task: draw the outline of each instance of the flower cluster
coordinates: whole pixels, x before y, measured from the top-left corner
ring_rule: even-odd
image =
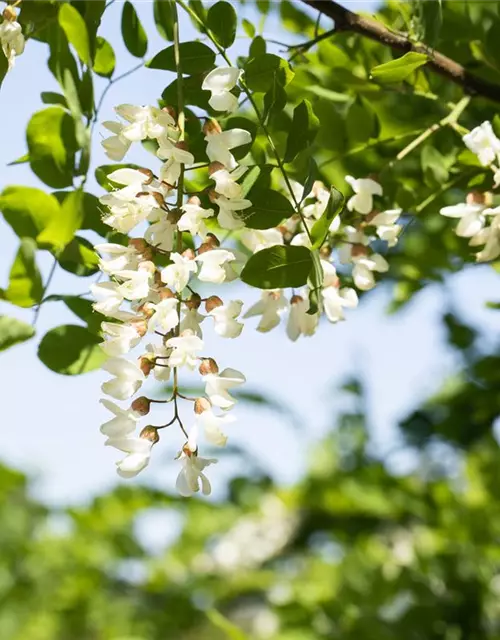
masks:
[[[23,34],[21,25],[17,21],[17,16],[13,7],[7,6],[3,12],[3,21],[0,25],[0,43],[4,54],[8,62],[8,70],[11,70],[15,64],[15,58],[23,53],[25,46],[25,39]]]
[[[500,257],[500,206],[492,206],[491,194],[472,191],[468,194],[465,202],[441,208],[440,212],[442,216],[460,219],[455,230],[458,236],[469,239],[469,246],[474,247],[484,246],[482,250],[476,253],[476,261],[481,262],[487,262]],[[500,164],[500,141],[495,134],[490,122],[486,121],[463,137],[463,141],[469,150],[476,154],[482,166],[490,167],[494,173],[494,182],[497,187],[500,183],[500,169],[495,163]]]
[[[243,304],[240,300],[223,301],[217,294],[202,298],[194,289],[195,284],[219,284],[237,277],[242,262],[236,252],[222,248],[217,237],[208,231],[209,220],[216,218],[222,229],[233,229],[243,225],[236,212],[252,205],[242,197],[241,187],[236,181],[244,171],[237,164],[230,150],[251,140],[249,132],[241,129],[223,131],[215,120],[207,121],[204,130],[210,164],[209,175],[215,184],[208,197],[219,209],[204,208],[197,195],[185,200],[183,190],[184,170],[196,162],[183,139],[183,134],[173,109],[122,105],[115,109],[122,122],[105,122],[104,126],[113,134],[102,143],[110,159],[122,160],[132,143],[148,139],[156,141],[158,158],[163,161],[156,175],[149,169],[122,168],[110,173],[108,180],[119,187],[99,198],[106,209],[103,221],[117,231],[128,234],[138,227],[145,229],[142,237],[130,238],[127,245],[108,243],[95,246],[100,256],[100,269],[110,280],[91,285],[95,310],[106,317],[101,326],[104,338],[101,347],[109,358],[102,367],[113,377],[102,385],[103,392],[118,401],[130,401],[151,374],[159,381],[172,380],[172,397],[167,400],[154,400],[145,396],[137,397],[124,409],[106,398],[101,401],[114,417],[100,427],[107,444],[127,454],[117,464],[119,476],[131,478],[148,465],[153,446],[159,442],[159,430],[177,423],[183,434],[184,442],[177,457],[182,465],[176,484],[181,495],[188,496],[200,490],[207,495],[211,489],[205,470],[217,460],[199,456],[198,438],[201,432],[212,445],[225,446],[227,438],[223,429],[235,419],[226,413],[236,404],[230,390],[246,381],[242,373],[228,367],[221,371],[213,358],[204,355],[202,323],[212,317],[215,333],[226,338],[237,338],[244,325],[238,320]],[[178,371],[184,368],[199,371],[205,386],[205,395],[191,398],[180,393]],[[160,426],[148,425],[136,435],[138,420],[149,413],[154,403],[166,404],[172,402],[174,418]],[[178,405],[181,400],[192,401],[194,408],[193,426],[186,431],[180,417]],[[220,82],[216,93],[219,107],[230,103]],[[146,345],[132,361],[124,357],[144,341]]]

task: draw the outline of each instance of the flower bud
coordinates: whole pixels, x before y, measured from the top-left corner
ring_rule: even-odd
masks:
[[[161,278],[161,274],[159,271],[155,271],[154,274],[154,285],[157,287],[162,288],[164,284]]]
[[[172,292],[172,290],[167,287],[162,287],[159,292],[160,298],[162,300],[174,298],[176,297],[174,292]]]
[[[303,297],[299,295],[293,295],[290,300],[291,305],[296,304],[304,301]]]
[[[485,205],[490,204],[486,201],[491,200],[491,194],[477,191],[472,191],[467,194],[466,203],[470,205],[476,204]]]
[[[163,180],[161,182],[161,186],[168,192],[172,191],[175,187],[175,185],[173,185]]]
[[[207,299],[205,303],[205,308],[207,312],[208,313],[209,313],[214,309],[223,305],[224,304],[221,298],[215,295],[213,295],[208,298]]]
[[[219,195],[214,189],[210,189],[207,193],[208,193],[209,200],[214,204],[219,196]]]
[[[193,293],[189,299],[185,303],[187,308],[191,310],[195,310],[199,308],[201,304],[201,297],[198,293]]]
[[[370,224],[370,222],[380,213],[378,210],[374,210],[368,214],[364,216],[364,224],[362,224],[362,226],[366,226]]]
[[[139,360],[139,367],[144,375],[147,377],[155,366],[155,363],[149,358],[145,356],[142,356]]]
[[[214,161],[209,164],[208,170],[209,176],[211,176],[216,172],[221,170],[225,168],[223,164],[220,162]]]
[[[153,181],[154,177],[154,176],[153,172],[149,169],[145,168],[139,168],[138,171],[145,175],[146,179],[144,180],[144,184],[149,184]]]
[[[155,192],[151,192],[151,194],[157,203],[159,207],[163,208],[165,205],[165,201],[163,196],[160,192],[154,191]]]
[[[155,311],[153,307],[152,303],[147,302],[137,307],[137,312],[142,315],[146,318],[148,319],[152,317],[154,315]]]
[[[353,257],[364,256],[368,255],[368,248],[361,244],[354,244],[352,247],[351,252],[351,256]]]
[[[200,398],[196,398],[194,405],[194,412],[199,415],[205,411],[209,410],[211,408],[211,404],[209,400],[208,399],[203,397],[198,397]]]
[[[128,246],[134,248],[137,252],[142,254],[146,249],[148,246],[148,244],[144,239],[140,238],[130,238],[128,242]]]
[[[175,108],[169,105],[166,106],[162,108],[162,112],[163,111],[167,113],[175,120],[177,120],[177,114]]]
[[[6,6],[2,14],[4,19],[11,22],[16,21],[17,17],[15,10],[12,6]]]
[[[153,426],[149,425],[149,426],[144,427],[140,433],[140,438],[148,440],[154,444],[155,444],[160,440],[157,428]]]
[[[216,236],[212,233],[208,232],[206,237],[205,242],[211,245],[215,248],[219,247],[220,246],[220,242]]]
[[[205,135],[210,134],[218,134],[222,132],[222,129],[218,121],[212,118],[213,119],[206,120],[206,121],[203,127],[203,132]]]
[[[136,331],[139,336],[142,337],[146,334],[148,330],[148,326],[146,320],[133,320],[130,324]]]
[[[210,251],[214,249],[215,247],[210,244],[211,243],[205,242],[201,244],[197,250],[198,254],[199,255],[208,251]]]
[[[194,260],[196,256],[194,250],[190,248],[189,248],[184,251],[183,250],[182,256],[190,260]]]
[[[210,374],[218,374],[219,370],[218,366],[214,359],[210,358],[203,358],[201,363],[199,367],[199,372],[202,376]]]
[[[146,396],[142,396],[137,398],[132,402],[131,407],[133,411],[138,413],[142,416],[147,415],[150,410],[150,406],[151,402]]]
[[[201,206],[201,201],[199,197],[195,195],[188,197],[187,203],[192,205]]]
[[[171,223],[172,224],[177,224],[180,218],[183,214],[183,212],[179,209],[172,209],[168,212],[167,217],[167,221]]]
[[[186,141],[178,141],[175,145],[176,148],[188,151],[188,145]]]

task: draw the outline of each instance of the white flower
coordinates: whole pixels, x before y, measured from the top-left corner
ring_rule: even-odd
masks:
[[[500,163],[500,141],[495,134],[490,121],[485,121],[479,126],[475,128],[469,133],[463,136],[463,141],[469,150],[476,154],[482,166],[488,166],[498,160]]]
[[[109,317],[114,317],[118,311],[124,299],[123,295],[119,292],[119,284],[111,282],[104,282],[90,285],[89,289],[97,301],[92,305],[95,311]]]
[[[152,371],[156,380],[163,381],[169,380],[170,376],[170,368],[167,364],[168,356],[170,352],[164,345],[156,344],[148,344],[146,347],[146,357],[147,357],[156,364],[155,365]]]
[[[237,166],[237,162],[229,150],[246,144],[250,144],[252,140],[250,133],[242,129],[235,128],[226,131],[220,132],[215,131],[209,132],[205,135],[205,140],[207,144],[206,152],[208,157],[211,162],[219,162],[225,166],[228,170],[234,170]]]
[[[478,252],[475,259],[479,262],[487,262],[495,259],[500,256],[500,207],[496,207],[495,209],[489,209],[484,212],[490,215],[495,215],[491,222],[490,226],[483,229],[469,241],[469,245],[476,246],[485,245],[482,251]]]
[[[225,427],[228,424],[232,423],[237,419],[233,416],[229,415],[218,416],[214,414],[212,409],[207,409],[197,416],[197,424],[201,426],[204,431],[207,441],[216,446],[225,446],[227,441],[227,437],[221,429]]]
[[[307,205],[302,208],[302,213],[307,217],[311,217],[318,220],[324,212],[330,197],[330,192],[321,181],[315,181],[313,185],[311,193],[306,196],[306,199],[312,197],[316,198],[316,202]],[[336,228],[338,225],[337,220],[338,216],[332,223]]]
[[[211,486],[209,481],[203,471],[210,465],[217,463],[217,459],[199,457],[196,453],[192,452],[186,447],[185,447],[179,459],[182,465],[181,471],[179,473],[176,482],[176,487],[179,493],[184,497],[189,497],[196,493],[201,490],[204,495],[209,495],[211,492]]]
[[[292,297],[291,301],[290,312],[287,324],[287,335],[292,341],[296,341],[300,335],[310,336],[314,334],[317,328],[319,320],[319,317],[317,313],[311,315],[307,313],[309,306],[309,300],[297,295]]]
[[[350,211],[354,210],[362,214],[367,214],[371,212],[373,208],[373,195],[382,196],[383,193],[381,185],[369,178],[356,179],[351,176],[346,176],[345,179],[347,183],[351,185],[355,195],[351,197],[347,203],[347,207]]]
[[[139,141],[149,138],[155,139],[167,134],[168,128],[175,128],[175,121],[169,113],[156,107],[148,106],[135,106],[127,104],[123,104],[114,108],[117,113],[131,124],[127,126],[122,130],[121,135],[132,142]]]
[[[471,238],[481,231],[485,225],[485,214],[484,216],[485,205],[476,203],[461,203],[444,207],[440,209],[440,214],[446,217],[456,218],[460,218],[460,220],[454,232],[461,237]]]
[[[494,188],[498,188],[500,185],[500,168],[495,171],[493,180],[494,182]]]
[[[188,231],[193,235],[206,236],[207,230],[203,220],[214,215],[214,209],[204,209],[199,204],[188,201],[182,208],[184,212],[177,224],[179,231]]]
[[[167,137],[163,137],[158,140],[159,146],[157,153],[158,157],[166,161],[160,169],[160,179],[170,185],[176,184],[180,175],[182,165],[191,166],[194,162],[194,156],[188,151],[171,142]]]
[[[150,282],[153,276],[152,272],[145,268],[143,269],[139,268],[137,271],[133,270],[123,270],[115,272],[115,277],[125,281],[118,286],[118,291],[122,296],[128,300],[136,300],[146,298],[148,295],[150,287]]]
[[[354,289],[345,287],[340,289],[334,285],[330,285],[322,290],[322,295],[324,310],[327,317],[330,322],[337,322],[344,319],[343,308],[355,308],[358,304],[358,297]]]
[[[178,302],[176,298],[169,298],[162,300],[157,304],[151,305],[151,307],[155,312],[148,321],[148,330],[151,332],[158,328],[167,333],[177,326],[179,323],[179,316],[177,308]]]
[[[216,192],[230,199],[236,199],[241,198],[243,187],[236,182],[248,169],[244,166],[240,166],[230,172],[226,168],[222,167],[210,173],[210,178],[216,182],[215,190]]]
[[[241,234],[241,243],[254,253],[266,248],[277,245],[282,245],[284,241],[282,233],[277,229],[258,230],[248,229],[244,229]]]
[[[104,370],[115,376],[112,380],[104,382],[101,387],[104,393],[113,397],[119,400],[124,400],[133,396],[140,387],[144,381],[145,377],[139,366],[135,363],[122,358],[111,358],[101,366]]]
[[[304,246],[310,248],[312,247],[311,242],[309,236],[306,232],[300,232],[293,237],[290,243],[293,246]]]
[[[180,325],[180,329],[181,333],[187,330],[191,331],[196,335],[202,338],[202,330],[200,324],[206,317],[199,313],[197,309],[193,309],[185,308],[183,311],[184,314]]]
[[[198,336],[194,335],[192,331],[187,330],[177,337],[171,338],[167,341],[165,346],[173,350],[168,360],[169,367],[177,367],[186,366],[192,369],[196,367],[198,359],[198,352],[202,350],[204,345],[202,340]]]
[[[327,287],[331,285],[338,286],[339,281],[337,275],[336,269],[334,265],[330,262],[321,258],[320,261],[323,271],[323,281],[322,286]]]
[[[114,135],[108,137],[100,142],[103,147],[107,156],[112,160],[119,162],[123,159],[130,147],[131,141],[124,137],[122,133],[125,126],[118,122],[112,121],[102,121],[102,126],[111,131]]]
[[[403,226],[395,224],[401,213],[401,209],[394,209],[385,211],[374,216],[369,222],[370,225],[374,225],[376,228],[376,232],[379,238],[387,242],[389,247],[394,247],[397,243],[398,238]]]
[[[123,324],[107,322],[102,322],[101,327],[106,339],[100,345],[103,351],[108,355],[113,357],[123,355],[127,353],[140,342],[141,337],[134,326]]]
[[[148,219],[150,222],[154,220],[154,221],[146,230],[144,236],[145,240],[154,247],[167,252],[172,250],[174,245],[174,239],[175,225],[169,222],[165,213],[160,209],[154,209]]]
[[[125,187],[106,194],[100,197],[99,201],[110,209],[109,213],[103,218],[103,222],[123,233],[129,233],[133,228],[146,219],[158,205],[151,193],[145,192],[142,181],[146,177],[141,172],[131,169],[122,169],[109,174],[108,178],[114,182],[127,185]]]
[[[241,312],[243,304],[242,300],[236,300],[212,309],[209,313],[214,319],[215,323],[214,328],[216,333],[222,337],[229,338],[235,338],[239,336],[243,328],[243,323],[237,321],[236,319]]]
[[[190,279],[191,273],[196,273],[197,265],[195,261],[184,256],[178,253],[171,253],[170,257],[173,263],[168,265],[161,271],[161,280],[167,285],[174,288],[179,293],[183,291],[187,285]]]
[[[238,100],[230,91],[234,88],[240,76],[241,72],[239,69],[230,67],[221,67],[212,70],[205,78],[202,84],[202,90],[208,90],[212,94],[208,104],[216,111],[226,111],[233,112],[238,106]]]
[[[235,256],[232,252],[222,249],[216,249],[212,250],[206,251],[196,256],[196,261],[200,263],[201,266],[198,275],[198,279],[203,282],[209,282],[219,284],[223,282],[226,278],[226,271],[224,267],[225,263],[235,260]]]
[[[149,463],[153,442],[145,438],[135,437],[118,437],[116,438],[110,438],[104,443],[108,446],[114,447],[128,454],[125,458],[117,463],[117,471],[120,476],[127,479],[134,477],[148,465]]]
[[[373,254],[371,255],[362,255],[353,258],[354,266],[352,274],[354,282],[357,288],[363,290],[368,290],[373,288],[376,284],[373,272],[385,272],[388,270],[389,266],[386,260],[379,254]]]
[[[234,199],[230,200],[221,194],[212,200],[219,208],[219,213],[217,217],[218,222],[221,228],[229,230],[235,230],[245,227],[243,220],[233,212],[244,210],[252,206],[251,200],[243,199]]]
[[[256,329],[261,332],[267,332],[273,329],[279,324],[281,316],[288,307],[288,303],[281,290],[273,290],[271,291],[263,291],[261,295],[261,300],[256,303],[247,311],[243,317],[247,318],[259,315],[263,315]]]
[[[206,387],[205,392],[209,399],[211,404],[222,409],[227,410],[234,406],[236,400],[229,394],[228,390],[243,384],[246,380],[244,375],[240,372],[231,368],[227,368],[218,374],[209,374],[205,376]]]
[[[100,432],[110,438],[119,437],[125,437],[135,431],[137,421],[141,418],[140,414],[134,411],[129,408],[125,409],[121,408],[113,402],[107,399],[101,399],[100,402],[104,407],[113,413],[115,417],[100,426]]]
[[[4,19],[4,20],[0,25],[0,41],[3,52],[8,62],[8,70],[10,70],[14,67],[15,61],[15,57],[23,53],[25,45],[25,40],[22,31],[21,25],[15,20]]]
[[[134,269],[138,266],[137,250],[132,246],[125,246],[114,243],[102,243],[94,246],[94,248],[98,253],[103,254],[109,257],[109,259],[105,260],[101,258],[99,265],[100,270],[108,274],[112,275],[117,271],[127,269]]]

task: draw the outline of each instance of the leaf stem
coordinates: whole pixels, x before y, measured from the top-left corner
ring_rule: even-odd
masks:
[[[55,273],[56,268],[58,263],[56,258],[54,256],[54,259],[46,282],[41,294],[40,298],[40,302],[37,306],[34,312],[34,318],[33,316],[32,326],[35,326],[39,316],[42,305],[47,292]]]

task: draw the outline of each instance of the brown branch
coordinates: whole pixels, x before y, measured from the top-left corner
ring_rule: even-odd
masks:
[[[346,31],[354,32],[392,48],[406,53],[410,51],[427,54],[430,59],[426,66],[433,71],[461,86],[468,94],[481,96],[500,103],[500,85],[495,84],[474,75],[457,62],[423,44],[414,43],[405,36],[391,31],[381,23],[368,17],[361,16],[349,10],[332,0],[302,0],[302,1],[335,21],[335,32]]]

